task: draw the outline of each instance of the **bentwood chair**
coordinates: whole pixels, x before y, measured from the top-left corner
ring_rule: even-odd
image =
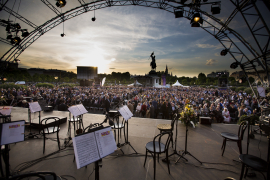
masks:
[[[222,156],[223,156],[225,149],[226,145],[226,141],[233,141],[237,142],[238,147],[239,149],[239,153],[242,154],[242,142],[245,130],[246,130],[248,122],[246,121],[242,121],[240,125],[238,130],[238,134],[237,135],[232,133],[226,132],[222,132],[221,135],[223,138],[223,143],[221,149],[223,150],[222,152]]]
[[[145,166],[148,152],[152,155],[154,162],[154,178],[155,180],[156,172],[156,155],[159,163],[159,154],[165,153],[166,155],[165,161],[167,162],[168,169],[169,175],[170,173],[169,163],[168,156],[168,148],[171,140],[172,134],[171,132],[163,132],[154,137],[153,141],[148,142],[145,147],[146,149],[145,159],[144,164],[144,168]],[[166,139],[166,143],[165,144],[161,142],[162,137],[164,140],[164,138]]]
[[[60,180],[60,178],[53,172],[31,172],[23,174],[13,176],[7,179],[10,180],[19,180],[34,177],[38,178],[38,180],[40,179],[41,180]]]
[[[53,134],[56,133],[57,135],[57,137],[58,147],[60,151],[60,143],[59,136],[60,126],[59,128],[60,122],[60,118],[56,117],[48,117],[50,118],[46,118],[41,121],[42,130],[43,140],[43,155],[45,151],[45,143],[46,139],[50,139],[45,136],[47,135]]]
[[[172,119],[171,124],[158,124],[157,127],[160,131],[160,133],[165,132],[171,132],[172,134],[171,143],[172,141],[172,149],[173,147],[173,133],[175,121],[177,120],[177,116],[175,116],[173,120]]]

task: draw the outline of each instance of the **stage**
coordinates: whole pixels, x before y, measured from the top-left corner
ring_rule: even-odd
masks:
[[[161,180],[173,179],[196,180],[208,179],[213,180],[224,179],[229,176],[239,180],[241,169],[241,163],[233,161],[238,159],[239,154],[236,142],[228,142],[223,156],[221,156],[221,148],[223,139],[220,135],[221,132],[229,132],[237,134],[238,130],[238,125],[234,124],[220,124],[212,123],[211,127],[198,124],[195,129],[190,127],[188,133],[188,151],[203,163],[202,165],[190,156],[186,155],[188,162],[182,159],[177,164],[173,163],[179,158],[175,155],[170,158],[170,166],[171,174],[168,174],[167,165],[160,160],[166,155],[161,155],[159,163],[157,163],[156,179]],[[122,146],[123,154],[119,149],[115,153],[104,158],[100,170],[100,179],[137,180],[148,180],[153,179],[153,158],[149,156],[147,159],[145,169],[143,166],[145,155],[145,144],[153,139],[155,135],[159,134],[159,130],[155,127],[159,124],[170,124],[170,120],[152,119],[132,117],[129,121],[129,141],[138,153],[137,155],[129,145]],[[88,165],[88,167],[77,170],[76,166],[76,162],[73,162],[74,155],[72,146],[67,147],[60,152],[45,158],[46,156],[59,150],[56,141],[46,140],[46,145],[45,154],[43,154],[43,138],[35,139],[27,139],[23,142],[10,145],[10,162],[11,172],[22,170],[21,173],[29,171],[52,171],[59,175],[67,175],[75,177],[78,180],[94,179],[94,174],[93,170],[94,164]],[[266,136],[261,136],[256,134],[254,139],[250,139],[249,150],[249,154],[260,157],[261,151],[261,158],[266,160],[268,142]],[[104,119],[106,115],[94,114],[83,114],[83,122],[85,127],[92,123],[101,123]],[[11,121],[24,120],[28,121],[28,116],[27,109],[13,107]],[[177,150],[183,150],[185,141],[185,128],[184,124],[178,123],[178,133]],[[64,147],[64,143],[68,137],[68,123],[64,123],[60,125],[60,131],[61,147]],[[46,116],[56,116],[69,117],[69,112],[52,111],[54,112],[41,112],[41,119]],[[24,170],[24,166],[16,167],[22,163],[31,161],[44,157],[44,159]],[[247,141],[246,130],[244,139],[242,143],[244,155],[246,153]],[[251,171],[256,173],[257,177],[248,177],[245,179],[254,179],[259,180],[264,178],[259,172]],[[33,119],[37,118],[37,113],[31,115]],[[174,152],[170,145],[169,154]],[[56,138],[56,133],[49,136],[50,137]],[[68,179],[74,179],[67,176],[63,176]],[[124,137],[120,140],[124,143]],[[73,136],[73,127],[72,129],[72,138]]]

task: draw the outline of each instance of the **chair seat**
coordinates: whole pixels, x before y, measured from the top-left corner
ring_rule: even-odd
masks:
[[[223,137],[231,140],[235,140],[235,141],[239,140],[239,137],[235,134],[226,132],[222,132],[221,135]]]
[[[160,148],[159,146],[159,142],[155,141],[155,152],[157,153],[161,153],[165,151],[165,145],[162,143],[160,143]],[[154,145],[152,140],[150,143],[149,141],[146,145],[146,149],[150,151],[150,152],[154,152]]]
[[[267,172],[267,162],[264,160],[258,157],[252,155],[246,154],[240,154],[239,157],[240,161],[246,165],[254,169],[255,170],[263,172]]]
[[[72,118],[67,120],[70,122],[76,122],[81,119],[78,118],[75,118],[75,121],[74,118]]]
[[[172,129],[171,125],[169,124],[159,124],[158,123],[157,128],[162,131],[167,131]]]
[[[45,134],[48,134],[56,132],[60,130],[60,126],[59,129],[56,127],[48,127],[50,128],[45,128],[44,131]]]
[[[117,123],[113,126],[110,127],[114,129],[119,129],[124,128],[124,124],[121,123],[117,124]]]

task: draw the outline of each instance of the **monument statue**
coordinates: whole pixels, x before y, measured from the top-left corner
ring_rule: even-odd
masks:
[[[152,63],[151,61],[150,65],[152,68],[152,70],[155,70],[157,66],[156,65],[155,59],[154,52],[149,56],[152,58]]]

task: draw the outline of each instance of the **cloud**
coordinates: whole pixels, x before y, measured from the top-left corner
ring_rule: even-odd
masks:
[[[219,44],[220,45],[218,45],[204,44],[195,44],[200,48],[208,48],[219,49],[223,47]]]
[[[116,69],[114,68],[108,68],[111,69]]]
[[[217,62],[217,60],[211,59],[207,60],[206,61],[206,65],[215,65]]]

